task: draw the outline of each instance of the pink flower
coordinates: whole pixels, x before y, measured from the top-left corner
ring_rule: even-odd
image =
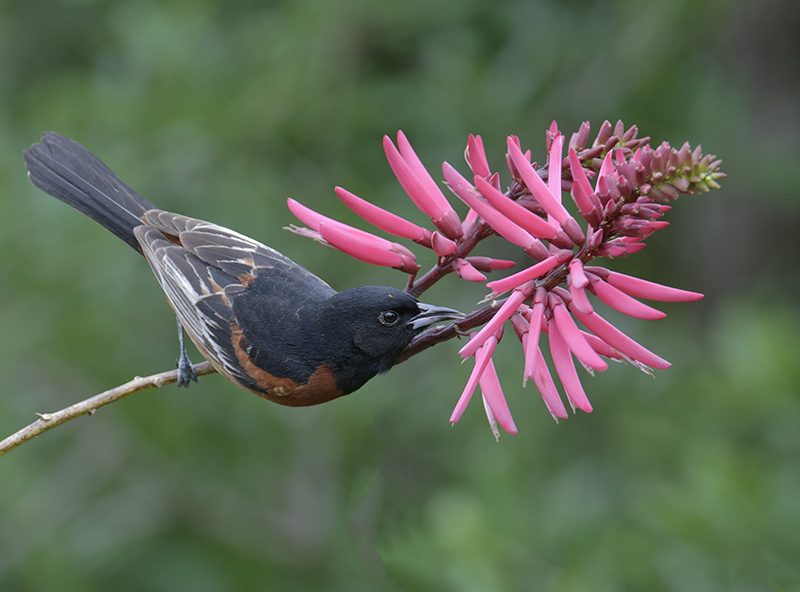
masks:
[[[466,408],[475,390],[476,386],[480,385],[482,396],[487,417],[495,437],[500,438],[496,427],[497,423],[510,434],[516,434],[517,430],[502,391],[498,377],[491,358],[495,348],[502,336],[502,327],[487,339],[475,354],[475,366],[454,410],[451,415],[450,420],[453,424],[458,421]]]
[[[335,191],[338,197],[354,212],[377,227],[396,236],[411,239],[424,245],[430,243],[431,235],[430,231],[372,204],[350,192],[340,187],[336,187]]]
[[[479,197],[474,187],[465,180],[446,161],[443,166],[444,175],[450,187],[458,197],[468,205],[490,225],[497,233],[510,242],[519,246],[534,258],[541,259],[548,257],[548,251],[541,242],[517,224],[492,207],[489,203]],[[489,184],[481,179],[482,183]]]
[[[453,240],[459,239],[463,232],[460,219],[450,205],[446,198],[414,152],[404,134],[400,131],[398,137],[399,151],[388,136],[384,136],[383,145],[389,164],[406,192],[418,207],[429,216],[434,224],[444,235]]]
[[[302,221],[319,233],[324,240],[336,248],[364,262],[376,265],[396,268],[410,274],[415,274],[419,268],[412,253],[406,247],[344,224],[316,213],[293,199],[289,198],[287,202],[291,211]]]
[[[417,266],[414,254],[401,245],[335,221],[289,200],[290,209],[310,228],[292,230],[327,243],[365,262],[398,268],[410,275],[407,291],[417,296],[449,272],[469,282],[486,282],[485,273],[512,267],[515,262],[470,254],[481,241],[494,233],[520,248],[534,262],[515,274],[486,283],[492,303],[457,322],[460,329],[484,326],[470,334],[459,355],[475,358],[475,366],[450,418],[453,424],[462,416],[477,386],[481,387],[484,408],[493,433],[499,437],[498,425],[511,434],[517,432],[491,358],[509,319],[524,351],[523,385],[531,377],[554,419],[568,416],[539,343],[544,333],[558,378],[572,410],[592,411],[573,358],[589,373],[608,369],[607,360],[626,361],[644,371],[669,368],[670,364],[614,327],[596,312],[592,298],[630,316],[650,320],[664,318],[664,313],[637,299],[684,302],[702,299],[702,294],[673,288],[587,264],[594,259],[629,256],[645,247],[645,238],[669,225],[660,218],[672,207],[665,204],[681,193],[694,193],[715,188],[724,175],[718,171],[719,161],[685,145],[678,152],[665,143],[654,149],[637,136],[638,128],[605,122],[590,148],[588,121],[569,140],[567,159],[563,158],[565,138],[554,121],[546,134],[547,163],[542,176],[516,136],[508,137],[506,159],[512,182],[506,191],[499,174],[491,172],[480,136],[469,135],[465,158],[473,174],[470,182],[446,161],[441,168],[449,190],[470,208],[462,221],[419,159],[404,134],[398,131],[397,146],[386,136],[383,148],[394,173],[410,198],[431,219],[436,231],[421,227],[337,187],[336,194],[352,210],[379,229],[435,251],[436,266],[416,280]],[[562,201],[562,191],[568,191],[585,226],[572,216]],[[506,300],[492,300],[510,291]]]

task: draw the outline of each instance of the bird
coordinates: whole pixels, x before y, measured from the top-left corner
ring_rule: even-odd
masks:
[[[145,257],[177,317],[180,350],[177,385],[186,386],[198,379],[184,347],[184,331],[217,372],[239,387],[278,404],[295,407],[317,405],[356,391],[377,374],[387,372],[416,335],[433,324],[460,318],[463,314],[450,308],[425,304],[395,287],[360,286],[338,292],[320,278],[272,248],[223,226],[159,209],[128,186],[99,159],[80,144],[56,132],[44,132],[40,141],[23,152],[29,179],[37,187],[93,219]]]

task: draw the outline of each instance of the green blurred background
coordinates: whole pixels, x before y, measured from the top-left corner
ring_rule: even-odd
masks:
[[[352,221],[332,193],[337,184],[422,223],[384,162],[380,137],[403,128],[434,175],[445,158],[459,167],[468,133],[482,134],[493,168],[503,170],[504,136],[516,133],[541,161],[545,129],[554,118],[568,135],[584,120],[622,119],[658,141],[689,142],[723,158],[727,178],[721,191],[682,198],[644,252],[612,267],[708,295],[699,303],[664,306],[668,318],[657,323],[619,321],[621,327],[675,365],[653,379],[622,365],[583,382],[596,411],[554,424],[533,385],[522,390],[520,348],[511,337],[502,344],[497,366],[521,434],[494,440],[476,400],[454,428],[447,421],[472,365],[460,365],[455,342],[443,344],[391,371],[350,396],[315,409],[287,409],[265,402],[212,375],[187,390],[171,387],[142,393],[41,436],[0,459],[0,591],[408,590],[413,591],[800,591],[800,316],[797,309],[800,202],[797,187],[800,121],[800,5],[794,0],[523,1],[367,0],[258,2],[254,0],[2,0],[0,15],[0,437],[34,420],[34,412],[54,411],[134,377],[170,369],[176,354],[174,318],[147,265],[119,240],[27,183],[21,153],[45,130],[57,130],[83,143],[156,205],[232,227],[279,249],[341,289],[370,282],[403,286],[398,272],[375,269],[281,230],[294,220],[284,204],[288,195],[329,215]],[[453,279],[426,293],[427,301],[470,310],[486,291]],[[488,240],[482,253],[517,257],[517,251]]]

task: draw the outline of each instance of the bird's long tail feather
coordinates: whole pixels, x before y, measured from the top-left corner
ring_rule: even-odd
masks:
[[[39,188],[95,220],[141,253],[142,250],[132,230],[142,224],[141,216],[148,210],[155,209],[153,205],[124,183],[102,162],[78,143],[55,132],[45,132],[40,141],[24,152],[24,159],[30,180]]]

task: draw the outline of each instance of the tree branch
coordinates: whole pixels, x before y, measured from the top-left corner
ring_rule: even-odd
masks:
[[[37,413],[39,419],[0,442],[0,457],[13,449],[45,432],[71,420],[84,415],[93,415],[98,408],[121,399],[131,394],[177,382],[178,370],[173,370],[145,377],[137,377],[129,382],[53,413]],[[207,361],[194,365],[194,370],[198,376],[207,375],[217,371]]]

